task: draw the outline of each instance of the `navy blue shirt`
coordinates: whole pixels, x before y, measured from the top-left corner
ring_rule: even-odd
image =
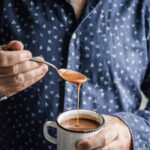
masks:
[[[0,44],[6,43],[13,39],[22,41],[25,45],[25,48],[31,51],[34,56],[42,55],[45,59],[60,68],[67,68],[81,72],[91,79],[83,85],[81,91],[81,97],[80,108],[92,110],[104,114],[112,114],[121,118],[128,126],[132,134],[134,150],[150,150],[150,100],[149,99],[145,110],[139,109],[142,98],[142,92],[150,99],[150,8],[150,0],[88,0],[79,21],[77,21],[72,7],[70,1],[56,0],[0,0]],[[37,83],[7,100],[0,102],[0,150],[46,150],[55,149],[55,147],[45,140],[43,134],[43,125],[46,120],[55,120],[59,114],[63,111],[77,108],[77,95],[76,86],[68,82],[65,83],[51,67],[49,71],[43,79]]]

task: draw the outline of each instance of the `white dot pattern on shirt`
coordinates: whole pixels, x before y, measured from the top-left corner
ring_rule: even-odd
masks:
[[[28,3],[24,0],[20,2],[8,0],[10,2],[4,4],[3,12],[4,16],[4,22],[0,23],[0,32],[1,42],[7,42],[11,39],[19,39],[25,43],[25,47],[31,50],[34,55],[42,55],[45,59],[50,61],[58,67],[67,67],[75,70],[79,70],[89,76],[91,80],[82,86],[81,101],[81,108],[90,109],[100,113],[112,114],[116,112],[125,111],[132,112],[138,109],[141,97],[139,91],[139,87],[143,78],[147,65],[148,61],[145,44],[149,40],[142,32],[144,29],[140,26],[142,18],[135,18],[136,8],[141,2],[137,0],[132,0],[132,4],[127,1],[109,0],[109,4],[102,0],[96,5],[96,3],[93,4],[89,1],[87,5],[89,4],[95,7],[85,19],[81,23],[73,34],[75,20],[73,18],[73,14],[67,10],[65,4],[61,6],[58,2],[49,1],[49,6],[46,1],[41,2],[42,8],[35,0]],[[51,68],[48,74],[38,83],[6,101],[0,104],[0,118],[2,123],[0,125],[0,141],[1,145],[0,150],[11,149],[9,150],[26,149],[33,150],[38,149],[42,150],[51,149],[55,149],[44,139],[42,131],[43,123],[48,120],[54,120],[59,113],[59,109],[63,110],[63,97],[64,87],[65,85],[65,89],[64,109],[67,110],[76,108],[76,87],[68,82],[64,85],[62,81]],[[150,130],[143,118],[149,116],[149,111],[138,112],[139,117],[129,113],[118,113],[117,115],[126,121],[131,129],[137,126],[139,126],[132,131],[136,138],[134,143],[137,150],[140,149],[145,150],[150,142],[146,133]],[[141,8],[140,13],[144,13],[146,8]],[[89,6],[87,6],[86,13],[89,12]],[[150,76],[146,81],[150,84]],[[4,139],[8,137],[10,138],[4,143]],[[149,3],[146,0],[142,3]],[[126,11],[125,15],[121,10]],[[139,34],[139,28],[142,30]],[[22,4],[21,8],[18,6]],[[150,20],[149,16],[147,21]],[[70,46],[69,42],[71,37]]]

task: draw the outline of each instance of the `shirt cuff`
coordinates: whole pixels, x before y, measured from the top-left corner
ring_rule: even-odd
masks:
[[[140,124],[144,122],[143,121],[144,120],[140,117],[129,112],[122,112],[118,113],[112,114],[122,120],[128,127],[131,134],[132,139],[131,146],[132,146],[131,150],[141,150],[141,146],[139,145],[141,145],[139,141],[140,140],[139,138],[139,134],[138,134],[140,131],[139,132]],[[143,147],[142,145],[142,150],[147,150],[146,146]],[[142,119],[142,120],[141,122],[140,120]]]

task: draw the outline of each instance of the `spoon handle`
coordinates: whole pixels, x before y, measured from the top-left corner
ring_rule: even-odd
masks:
[[[53,68],[58,72],[59,72],[57,67],[54,65],[48,62],[43,60],[38,60],[40,59],[34,57],[29,60],[37,62],[42,63],[43,63]]]

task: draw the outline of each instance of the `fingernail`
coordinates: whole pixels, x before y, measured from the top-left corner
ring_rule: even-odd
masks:
[[[79,141],[76,145],[77,150],[83,150],[82,143],[81,145]]]
[[[89,144],[88,143],[83,141],[79,141],[76,146],[77,148],[77,150],[86,150],[84,149],[89,150]]]
[[[23,50],[24,48],[24,46],[22,42],[20,41],[14,40],[8,43],[8,49],[13,50]]]

